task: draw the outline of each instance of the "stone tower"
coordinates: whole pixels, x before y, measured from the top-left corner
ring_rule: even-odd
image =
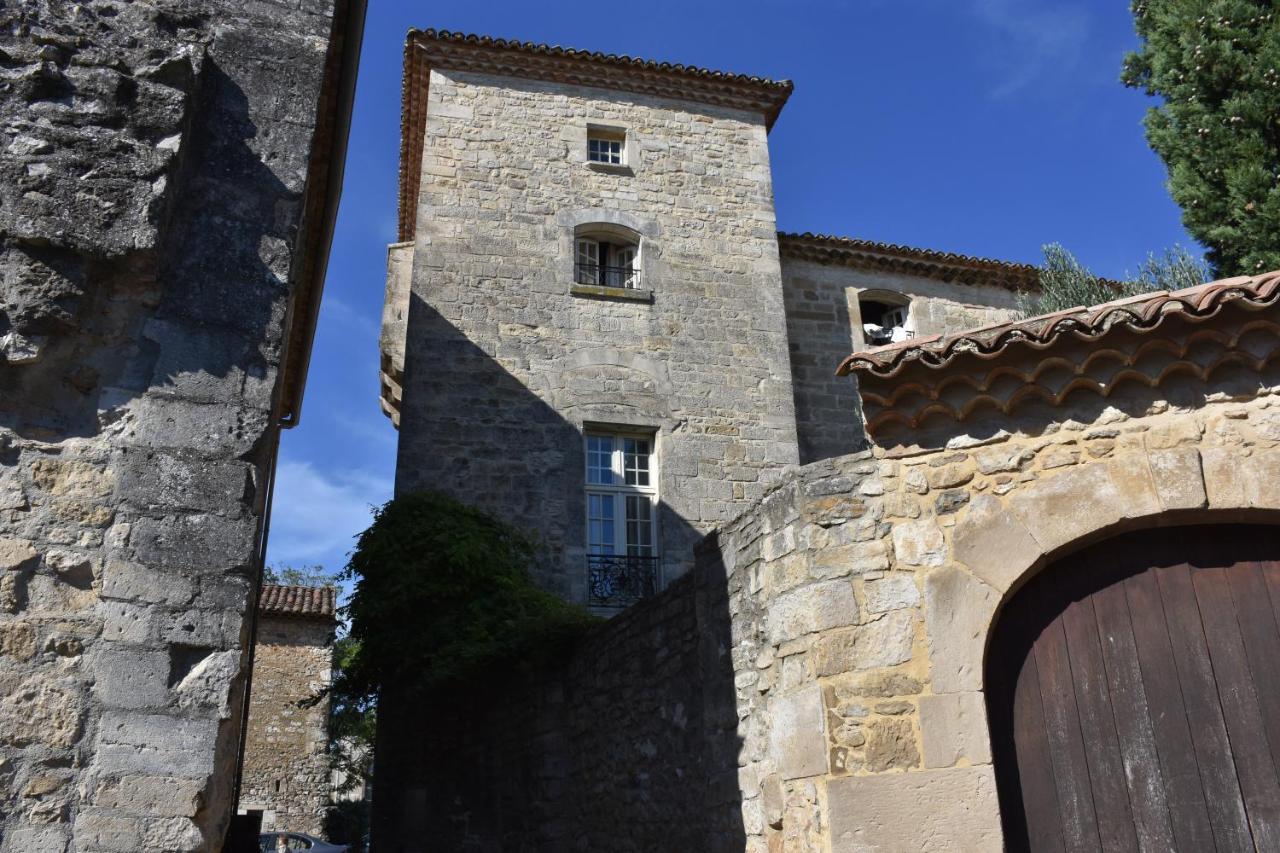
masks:
[[[411,34],[407,44],[399,244],[392,246],[383,350],[384,406],[400,427],[397,492],[439,488],[540,535],[547,556],[539,582],[573,601],[605,607],[625,604],[686,571],[697,538],[759,499],[784,468],[797,462],[797,441],[767,135],[792,86],[786,82],[427,30]]]

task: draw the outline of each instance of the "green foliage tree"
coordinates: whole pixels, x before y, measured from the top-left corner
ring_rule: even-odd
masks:
[[[1185,228],[1209,249],[1208,259],[1217,275],[1255,274],[1280,267],[1280,15],[1272,0],[1133,0],[1132,9],[1142,47],[1126,57],[1121,78],[1124,84],[1164,100],[1148,112],[1145,123],[1148,142],[1167,165],[1171,196],[1182,209]]]
[[[291,566],[282,564],[275,564],[264,567],[263,582],[269,584],[313,587],[336,586],[339,576],[338,572],[327,572],[322,565]]]
[[[434,491],[399,496],[375,511],[373,524],[360,536],[342,578],[355,583],[347,609],[353,650],[340,676],[342,690],[352,697],[373,697],[386,684],[407,692],[423,692],[470,676],[479,669],[515,659],[525,661],[553,651],[597,621],[590,613],[536,587],[528,575],[537,551],[531,541],[515,529],[489,515]]]
[[[1135,274],[1119,281],[1104,279],[1095,275],[1076,259],[1072,253],[1058,243],[1042,246],[1045,260],[1040,269],[1040,291],[1019,294],[1019,308],[1024,317],[1094,305],[1155,290],[1177,290],[1203,283],[1211,276],[1207,264],[1184,248],[1177,245],[1159,255],[1150,254]]]

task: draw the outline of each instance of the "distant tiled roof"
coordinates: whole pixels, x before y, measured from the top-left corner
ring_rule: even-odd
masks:
[[[780,255],[819,263],[898,272],[928,278],[971,284],[983,284],[1015,290],[1033,290],[1039,288],[1039,270],[1037,266],[852,238],[807,233],[780,233],[778,234]]]
[[[484,36],[426,29],[410,30],[405,43],[400,161],[399,241],[412,240],[425,128],[429,73],[432,67],[551,81],[685,100],[761,113],[770,129],[793,89],[793,83],[696,67],[529,42],[512,41]]]
[[[336,588],[328,586],[322,587],[264,584],[259,601],[259,611],[269,615],[312,618],[333,619],[336,611]]]
[[[1154,329],[1171,313],[1179,311],[1196,318],[1212,316],[1227,302],[1241,300],[1246,304],[1259,307],[1280,301],[1280,271],[1257,276],[1245,276],[1216,281],[1174,292],[1157,291],[1089,307],[1082,307],[948,335],[912,339],[852,354],[838,367],[837,374],[870,373],[883,378],[892,377],[906,365],[915,361],[932,368],[943,367],[960,355],[971,353],[980,358],[994,357],[1012,345],[1021,343],[1039,350],[1049,347],[1060,337],[1069,333],[1081,338],[1096,338],[1115,326],[1123,325],[1138,331]]]

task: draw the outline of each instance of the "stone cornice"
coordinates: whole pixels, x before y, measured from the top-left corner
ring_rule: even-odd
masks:
[[[432,68],[515,77],[614,90],[706,104],[762,114],[767,128],[771,128],[794,87],[790,82],[629,57],[429,29],[409,31],[405,46],[402,103],[402,139],[400,157],[399,240],[413,240],[415,202],[420,176],[420,164],[424,139],[429,72]]]
[[[798,259],[826,265],[840,265],[873,270],[878,270],[958,283],[995,286],[1017,291],[1036,290],[1039,286],[1039,270],[1036,266],[851,238],[806,233],[800,234],[778,233],[780,257]]]

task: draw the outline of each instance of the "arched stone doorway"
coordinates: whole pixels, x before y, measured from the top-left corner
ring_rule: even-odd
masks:
[[[1119,535],[1054,562],[1010,598],[995,626],[986,661],[987,700],[994,761],[1006,843],[1009,850],[1280,850],[1280,541],[1280,528],[1258,525],[1222,524],[1148,530]]]

